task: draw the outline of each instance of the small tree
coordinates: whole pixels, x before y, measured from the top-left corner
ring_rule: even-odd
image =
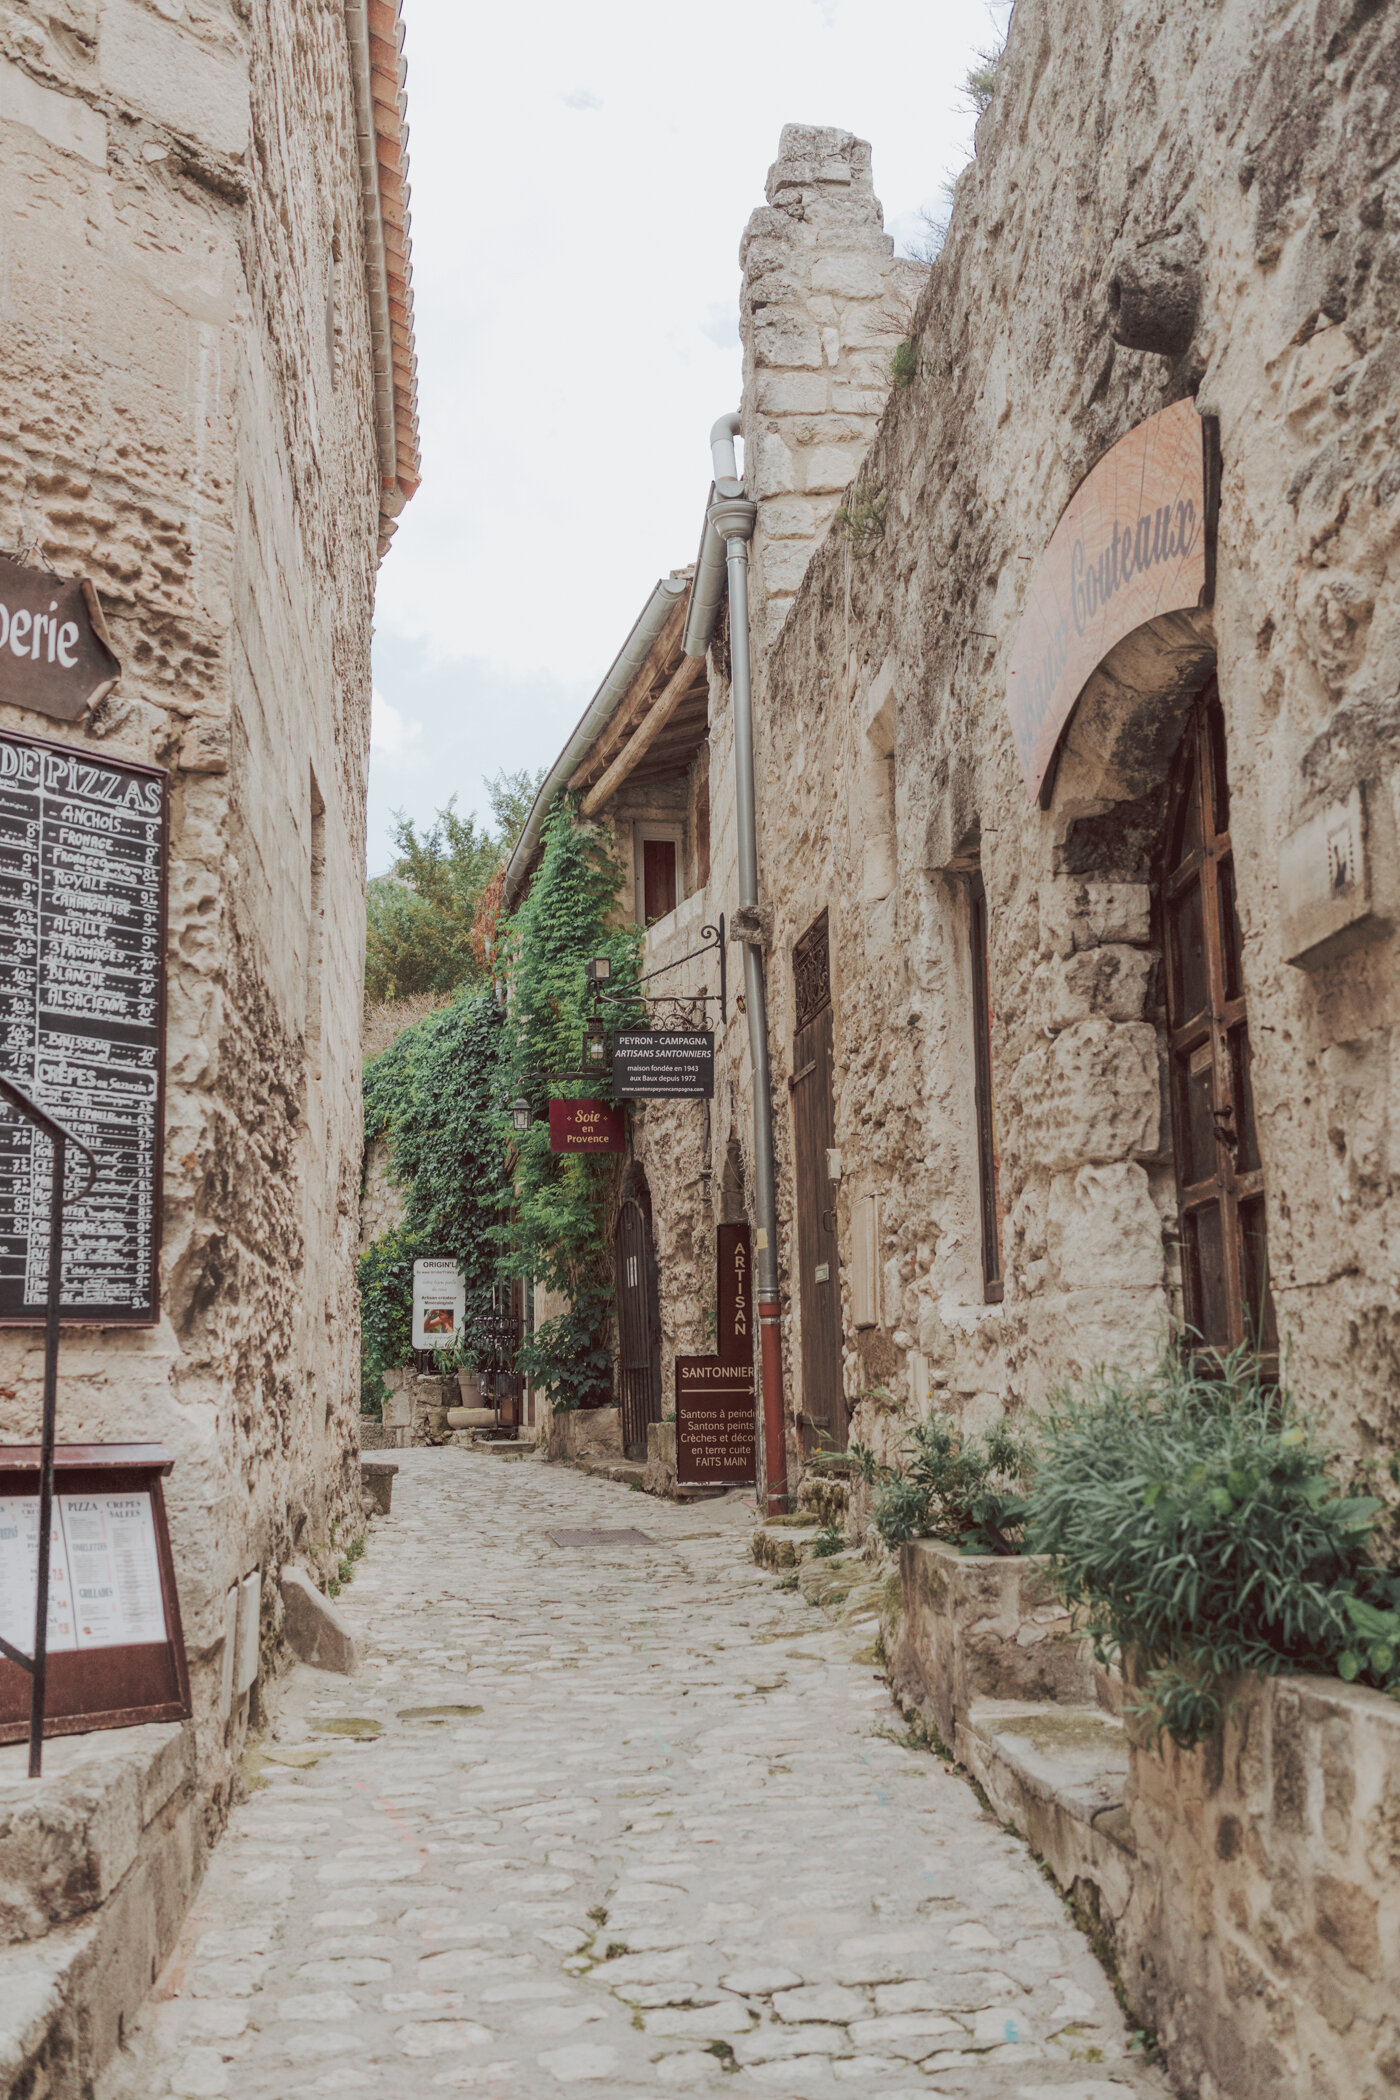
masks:
[[[457,815],[454,796],[422,832],[401,812],[395,819],[396,860],[390,874],[371,879],[367,891],[366,995],[376,1003],[428,992],[451,992],[461,985],[481,983],[483,975],[473,944],[472,929],[482,897],[500,871],[522,829],[543,774],[500,772],[486,783],[495,822],[481,827],[473,817]]]

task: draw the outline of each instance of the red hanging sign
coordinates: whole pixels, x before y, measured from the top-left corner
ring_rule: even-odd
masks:
[[[621,1153],[625,1148],[625,1118],[623,1109],[606,1102],[584,1099],[551,1099],[549,1105],[550,1148],[552,1152],[574,1154],[600,1154]]]

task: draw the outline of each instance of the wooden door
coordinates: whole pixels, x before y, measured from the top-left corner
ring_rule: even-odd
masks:
[[[813,1427],[804,1438],[805,1447],[844,1449],[848,1438],[843,1392],[840,1278],[834,1192],[827,1173],[827,1152],[834,1144],[833,1069],[834,1042],[825,913],[794,948],[794,965],[797,989],[797,1021],[791,1082],[795,1164],[803,1411]]]
[[[1242,943],[1233,864],[1223,715],[1214,679],[1196,702],[1175,764],[1168,818],[1163,878],[1171,1104],[1182,1238],[1185,1319],[1195,1344],[1224,1353],[1248,1339],[1273,1368],[1277,1359],[1277,1331],[1268,1275],[1263,1175],[1254,1112],[1249,1033],[1242,973]]]
[[[640,1200],[630,1195],[621,1206],[615,1236],[619,1353],[620,1417],[622,1441],[627,1458],[646,1460],[648,1424],[661,1420],[659,1360],[659,1297],[649,1217]]]

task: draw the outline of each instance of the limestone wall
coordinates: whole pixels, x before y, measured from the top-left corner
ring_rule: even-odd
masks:
[[[746,454],[761,508],[755,559],[760,878],[772,930],[768,970],[785,1284],[795,1262],[788,1092],[794,1019],[792,944],[822,909],[830,910],[846,1394],[887,1383],[908,1405],[946,1404],[972,1421],[1039,1402],[1064,1376],[1152,1351],[1178,1302],[1175,1178],[1162,1068],[1164,1012],[1156,871],[1167,772],[1190,694],[1214,666],[1223,699],[1273,1289],[1292,1383],[1354,1449],[1400,1440],[1395,1188],[1397,711],[1396,240],[1391,152],[1400,90],[1400,39],[1390,13],[1321,5],[1159,7],[1144,0],[1020,0],[946,244],[918,309],[916,378],[888,395],[872,446],[842,471],[881,505],[878,525],[858,535],[832,523],[792,595],[764,549],[773,507],[757,320],[772,206],[746,249]],[[1050,809],[1028,804],[1004,711],[1007,669],[1029,579],[1069,495],[1115,441],[1166,403],[1187,396],[1218,422],[1223,467],[1214,608],[1163,622],[1109,659],[1072,723]],[[1319,968],[1298,969],[1279,856],[1292,830],[1359,780],[1367,797],[1375,909],[1361,941]],[[984,1303],[975,1140],[967,875],[977,865],[986,883],[1006,1298]],[[716,652],[711,699],[711,915],[734,897],[732,768],[724,658]],[[1191,292],[1185,333],[1170,353],[1127,347],[1122,298],[1169,263]],[[730,1029],[711,1148],[748,1155],[751,1108],[744,1031]],[[829,210],[828,156],[861,159],[846,133],[811,134],[780,191],[789,208]],[[875,1325],[856,1328],[849,1290],[857,1202],[879,1198]],[[796,1408],[801,1308],[785,1298],[790,1407]],[[655,1177],[657,1212],[698,1200]],[[857,1404],[851,1434],[872,1440],[871,1408]]]
[[[225,1718],[219,1689],[229,1586],[259,1569],[270,1632],[279,1562],[341,1521],[359,1528],[355,1269],[361,1144],[358,1094],[370,627],[380,497],[354,100],[342,7],[273,0],[255,12],[218,0],[197,10],[122,0],[52,0],[0,22],[0,542],[94,579],[125,675],[91,721],[70,728],[3,706],[3,726],[169,766],[172,786],[168,1048],[161,1318],[152,1330],[72,1330],[65,1339],[58,1426],[63,1440],[162,1440],[176,1456],[168,1497],[205,1785],[216,1782],[237,1749],[247,1701]],[[12,1330],[0,1335],[0,1437],[38,1434],[39,1342]]]

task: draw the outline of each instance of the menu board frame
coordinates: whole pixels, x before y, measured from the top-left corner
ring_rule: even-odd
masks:
[[[164,1166],[168,1001],[169,882],[171,813],[170,769],[102,751],[92,751],[84,744],[35,737],[0,725],[0,739],[46,753],[53,753],[159,783],[161,802],[158,925],[156,1088],[152,1149],[152,1201],[150,1259],[145,1302],[140,1308],[95,1312],[63,1302],[59,1315],[64,1326],[98,1329],[112,1327],[141,1328],[158,1326],[161,1317],[160,1273],[163,1232],[163,1170]],[[46,1315],[41,1307],[32,1312],[0,1312],[0,1328],[43,1327]],[[33,1075],[13,1074],[19,1083],[34,1088]],[[66,1120],[61,1109],[54,1106],[60,1121]]]
[[[167,1638],[159,1643],[48,1651],[44,1722],[44,1739],[192,1717],[188,1669],[162,1484],[175,1462],[161,1445],[58,1445],[54,1452],[55,1496],[150,1493]],[[0,1746],[29,1738],[32,1678],[6,1657],[0,1655]],[[0,1497],[39,1495],[41,1445],[0,1446]],[[33,1629],[23,1639],[26,1652],[32,1649]]]

